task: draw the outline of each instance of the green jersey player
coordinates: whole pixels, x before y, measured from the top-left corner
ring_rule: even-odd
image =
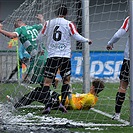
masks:
[[[42,30],[42,24],[38,24],[38,25],[36,24],[32,26],[26,25],[20,27],[19,24],[21,25],[22,22],[23,24],[22,20],[17,20],[15,23],[15,27],[18,27],[16,28],[14,33],[16,33],[19,38],[21,42],[24,46],[26,50],[31,56],[35,56],[37,51],[36,52],[37,47],[36,38],[38,34],[38,32],[41,28]]]
[[[46,62],[47,56],[47,52],[44,48],[44,54],[39,55],[38,52],[38,47],[36,41],[37,35],[38,37],[38,33],[42,28],[42,23],[44,23],[44,20],[42,15],[40,14],[38,14],[37,17],[41,22],[41,24],[37,24],[30,26],[31,25],[26,25],[22,20],[18,19],[14,22],[15,30],[14,32],[9,32],[2,29],[2,24],[0,24],[0,33],[1,33],[10,38],[14,38],[18,37],[20,41],[23,45],[26,50],[30,55],[31,56],[30,65],[28,69],[27,75],[29,75],[31,72],[32,69],[34,74],[31,79],[31,83],[36,83],[34,82],[41,83],[42,80],[43,82],[43,78],[42,73],[45,71],[43,70]],[[27,77],[26,75],[25,80]],[[41,48],[42,50],[42,47]]]

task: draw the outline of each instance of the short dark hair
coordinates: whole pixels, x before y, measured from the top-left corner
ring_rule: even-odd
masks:
[[[66,16],[67,14],[67,8],[65,4],[60,4],[57,8],[57,16]]]
[[[92,85],[94,86],[95,92],[97,94],[103,90],[105,86],[103,81],[99,79],[96,79],[92,81]]]

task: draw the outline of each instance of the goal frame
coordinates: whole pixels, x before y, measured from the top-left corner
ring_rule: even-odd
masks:
[[[88,43],[85,43],[83,46],[83,91],[84,93],[88,93],[90,89],[90,68],[89,70],[90,62],[90,52]],[[82,16],[83,22],[82,24],[84,36],[89,39],[89,4],[90,0],[82,0],[82,12],[83,12]]]
[[[130,22],[130,41],[129,39],[130,43],[130,50],[129,48],[130,56],[130,125],[133,126],[133,24],[132,26],[133,22],[133,0],[129,0],[129,8]]]

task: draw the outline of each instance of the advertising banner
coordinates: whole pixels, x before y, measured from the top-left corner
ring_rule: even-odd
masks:
[[[95,77],[102,78],[118,78],[120,73],[120,69],[122,64],[123,58],[123,54],[124,56],[123,52],[90,52],[90,75],[93,79],[93,77],[97,78]],[[83,59],[82,52],[72,52],[72,59],[71,57],[72,63],[72,77],[79,77],[79,78],[83,76]],[[89,59],[88,57],[88,61],[89,63]]]

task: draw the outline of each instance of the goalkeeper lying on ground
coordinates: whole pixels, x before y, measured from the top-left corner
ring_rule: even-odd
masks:
[[[65,105],[67,109],[73,109],[77,110],[84,109],[90,109],[90,108],[95,106],[95,105],[98,100],[98,93],[100,93],[104,88],[104,82],[99,79],[96,79],[92,81],[92,86],[91,84],[90,92],[85,94],[86,93],[80,94],[81,93],[74,94],[73,95],[70,91],[67,98],[65,102]],[[56,104],[53,104],[53,108],[56,108]],[[61,96],[59,96],[59,103],[61,99]]]
[[[98,100],[98,93],[102,91],[104,88],[104,82],[98,79],[96,79],[92,81],[92,86],[91,84],[90,92],[85,94],[81,94],[77,93],[78,94],[72,94],[70,91],[69,94],[66,100],[65,105],[67,109],[78,109],[76,110],[85,109],[90,109],[90,108],[95,106],[95,105]],[[19,107],[28,105],[35,101],[41,102],[41,103],[45,104],[44,98],[43,94],[41,87],[37,87],[36,89],[23,96],[18,102],[14,104],[15,109],[16,108],[20,108]],[[58,92],[52,91],[51,90],[52,104],[53,104],[52,109],[58,109],[60,102],[61,98],[60,94],[56,93]],[[10,97],[8,97],[8,100],[10,100]]]

